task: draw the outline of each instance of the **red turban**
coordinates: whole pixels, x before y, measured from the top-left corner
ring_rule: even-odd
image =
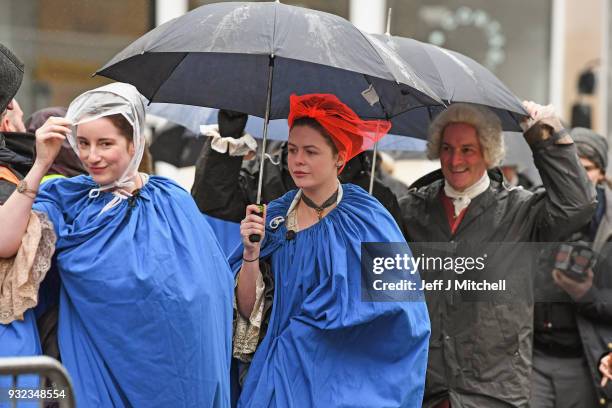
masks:
[[[300,96],[290,95],[290,111],[288,119],[288,124],[291,129],[295,120],[306,117],[316,120],[327,132],[331,137],[339,153],[343,154],[344,160],[340,173],[348,161],[360,153],[370,148],[388,132],[392,125],[388,120],[363,120],[349,107],[332,94],[308,94]]]

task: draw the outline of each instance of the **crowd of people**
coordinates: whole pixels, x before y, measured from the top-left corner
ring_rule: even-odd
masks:
[[[500,119],[485,107],[462,103],[451,104],[430,124],[427,155],[442,168],[419,179],[408,189],[392,188],[388,179],[376,178],[372,194],[367,194],[371,170],[368,151],[392,126],[387,120],[365,120],[332,94],[291,95],[288,140],[277,147],[263,173],[263,206],[254,204],[260,171],[250,160],[257,144],[244,131],[248,115],[221,109],[216,132],[204,142],[191,195],[169,179],[143,172],[145,100],[131,84],[115,83],[88,91],[75,98],[68,108],[54,107],[33,113],[26,122],[15,98],[25,70],[18,57],[0,43],[0,357],[48,355],[60,360],[70,374],[78,407],[401,407],[458,408],[495,407],[604,407],[612,397],[612,219],[612,183],[607,180],[608,139],[585,127],[566,130],[552,107],[524,102],[529,117],[521,124],[543,184],[529,189],[510,185],[500,168],[505,153]],[[591,253],[596,261],[587,265],[578,277],[562,268],[561,250],[542,253],[553,260],[538,264],[545,279],[534,281],[557,292],[558,297],[542,300],[490,298],[466,301],[457,290],[429,291],[413,301],[363,301],[362,243],[452,243],[454,257],[465,257],[461,243],[521,244],[554,242]],[[213,230],[207,217],[238,224],[240,237],[228,255],[220,245],[222,230]],[[19,387],[44,386],[30,376]]]

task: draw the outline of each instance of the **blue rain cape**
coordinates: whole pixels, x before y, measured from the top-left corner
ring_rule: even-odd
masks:
[[[260,257],[271,264],[275,283],[274,302],[267,333],[255,354],[244,384],[238,406],[243,407],[421,407],[427,362],[430,325],[425,302],[361,302],[360,242],[405,242],[397,224],[382,205],[358,186],[344,183],[341,203],[318,223],[297,233],[296,239],[287,241],[285,223],[275,230],[271,230],[270,221],[276,217],[285,217],[289,207],[296,194],[295,190],[270,203],[267,210],[266,232]],[[242,246],[229,258],[232,269],[237,273],[241,266]]]
[[[0,357],[11,357],[34,356],[41,354],[41,350],[36,322],[36,317],[33,309],[29,309],[24,314],[24,320],[16,320],[9,324],[0,324]]]
[[[52,180],[41,186],[34,208],[49,215],[57,233],[56,261],[61,281],[58,336],[62,361],[72,378],[78,407],[229,407],[229,376],[231,349],[233,278],[228,265],[210,227],[187,192],[169,180],[152,176],[135,200],[122,200],[120,204],[101,214],[101,210],[114,196],[104,192],[97,198],[89,198],[88,191],[97,186],[88,175],[73,178]]]
[[[241,242],[240,228],[240,224],[238,223],[227,221],[203,214],[204,216],[209,223],[220,245],[227,257],[230,256]]]
[[[14,321],[8,325],[0,324],[0,358],[5,357],[16,357],[35,356],[41,354],[41,350],[36,322],[36,317],[33,309],[29,309],[24,314],[24,319]],[[12,386],[12,380],[10,376],[0,376],[0,408],[7,408],[12,406],[8,401],[8,388]],[[23,375],[18,377],[17,384],[18,388],[38,388],[39,384],[38,376],[30,375]],[[34,408],[39,406],[37,402],[26,403],[22,402],[16,405],[19,407],[30,407]]]

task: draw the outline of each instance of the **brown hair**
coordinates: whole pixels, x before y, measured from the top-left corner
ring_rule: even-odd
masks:
[[[338,155],[338,150],[331,136],[326,130],[318,121],[313,118],[309,117],[302,117],[294,120],[291,130],[297,126],[305,126],[317,131],[323,136],[327,143],[331,148],[334,155]]]
[[[153,165],[153,160],[148,145],[149,144],[145,142],[145,148],[144,146],[143,156],[139,166],[138,171],[141,172],[149,174],[153,174],[154,170]]]
[[[133,128],[126,118],[121,114],[115,114],[113,115],[105,116],[106,119],[110,120],[112,124],[116,127],[121,135],[125,137],[129,142],[133,142]]]

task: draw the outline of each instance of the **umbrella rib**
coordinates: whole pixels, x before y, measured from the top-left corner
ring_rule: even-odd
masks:
[[[442,103],[442,100],[429,86],[417,73],[418,72],[413,71],[412,74],[418,78],[422,83],[425,88],[421,90],[409,84],[403,84],[409,86],[414,89],[417,93],[411,92],[413,94],[417,97],[419,93],[426,96],[431,99],[436,100],[437,97]],[[386,63],[378,51],[376,47],[362,31],[357,28],[357,30],[360,34],[368,43],[379,58],[384,66],[387,67]],[[406,65],[410,66],[399,54],[398,56]],[[396,83],[400,83],[392,72],[391,73]]]
[[[384,60],[381,56],[376,48],[362,31],[356,27],[355,26],[356,29],[359,33],[366,41],[370,46],[377,56],[382,64],[386,67],[385,61]],[[398,82],[394,75],[392,74],[394,78],[395,81]]]
[[[167,75],[166,79],[162,81],[153,93],[149,99],[149,101],[148,105],[149,105],[155,100],[153,100],[159,91],[160,89],[171,76],[178,67],[184,60],[188,55],[190,53],[183,53],[183,57],[179,60],[169,73],[169,75]]]
[[[449,88],[444,76],[443,76],[438,68],[432,55],[430,52],[429,46],[430,44],[418,41],[423,45],[424,53],[428,58],[432,66],[435,70],[439,79],[442,83],[445,89]],[[453,95],[449,98],[445,101],[450,104],[453,99],[455,93],[455,89],[453,86]],[[434,45],[430,45],[433,47],[438,47]]]
[[[403,114],[411,111],[415,109],[425,108],[429,111],[431,107],[436,106],[446,106],[444,105],[434,105],[430,106],[423,105],[419,106],[415,106],[402,111],[397,113],[390,116],[388,116],[387,120],[391,120],[394,118]],[[381,119],[376,117],[370,116],[362,116],[363,119],[368,119],[379,120]]]

